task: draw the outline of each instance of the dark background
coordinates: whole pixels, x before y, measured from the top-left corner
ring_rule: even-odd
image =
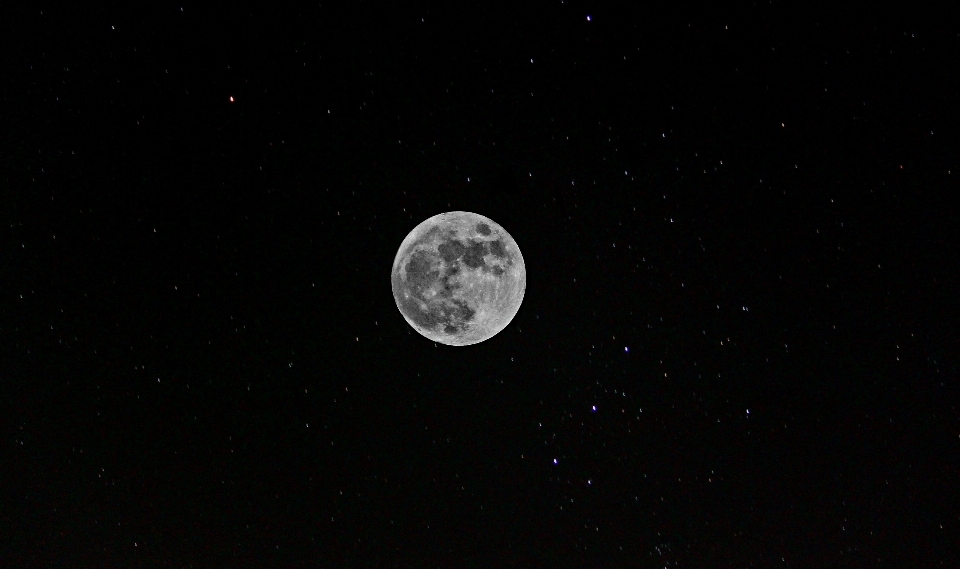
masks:
[[[148,2],[65,8],[60,3],[4,5],[0,20],[0,565],[10,567],[951,567],[958,529],[958,380],[956,195],[960,178],[960,26],[942,13],[798,11],[763,2],[713,14],[560,1],[503,7],[457,1],[442,9],[408,2],[286,7]],[[478,212],[501,224],[518,241],[529,275],[518,317],[497,336],[474,346],[453,349],[424,339],[403,320],[392,298],[389,273],[400,242],[421,220],[452,209]]]

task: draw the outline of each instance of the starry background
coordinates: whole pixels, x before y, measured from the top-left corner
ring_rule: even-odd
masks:
[[[454,4],[442,9],[406,2],[294,8],[100,3],[96,9],[32,3],[3,7],[0,163],[0,558],[4,567],[948,567],[958,530],[958,382],[956,195],[960,169],[957,105],[960,28],[940,13],[801,12],[762,2],[711,15],[556,1],[521,10]],[[475,211],[496,220],[516,239],[527,264],[528,283],[521,311],[507,329],[479,345],[455,349],[428,342],[407,325],[391,298],[390,271],[400,242],[423,219],[450,210]]]

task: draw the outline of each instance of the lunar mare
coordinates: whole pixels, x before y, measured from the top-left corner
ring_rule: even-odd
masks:
[[[517,314],[525,293],[526,279],[525,265],[519,249],[512,237],[500,226],[488,218],[471,212],[449,212],[429,218],[417,226],[403,241],[395,257],[392,275],[393,292],[398,308],[408,323],[424,337],[447,345],[458,346],[475,344],[494,336],[507,326]]]

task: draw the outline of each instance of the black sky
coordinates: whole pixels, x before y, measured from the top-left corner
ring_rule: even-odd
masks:
[[[951,567],[960,523],[955,500],[959,462],[956,197],[960,175],[960,26],[942,14],[800,11],[768,3],[698,15],[560,1],[536,6],[377,4],[248,7],[137,3],[84,8],[24,3],[0,15],[0,432],[0,566],[15,567]],[[479,213],[501,224],[517,241],[529,271],[523,306],[510,326],[484,343],[457,349],[428,342],[406,323],[391,297],[390,270],[401,241],[421,220],[454,209]]]

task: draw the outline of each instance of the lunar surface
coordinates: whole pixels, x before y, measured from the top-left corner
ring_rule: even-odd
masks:
[[[497,334],[511,322],[520,307],[525,292],[526,274],[522,256],[515,242],[503,228],[486,217],[471,212],[449,212],[429,218],[416,227],[402,243],[395,259],[392,274],[393,293],[399,310],[411,326],[426,338],[451,346],[469,345],[481,342]]]

